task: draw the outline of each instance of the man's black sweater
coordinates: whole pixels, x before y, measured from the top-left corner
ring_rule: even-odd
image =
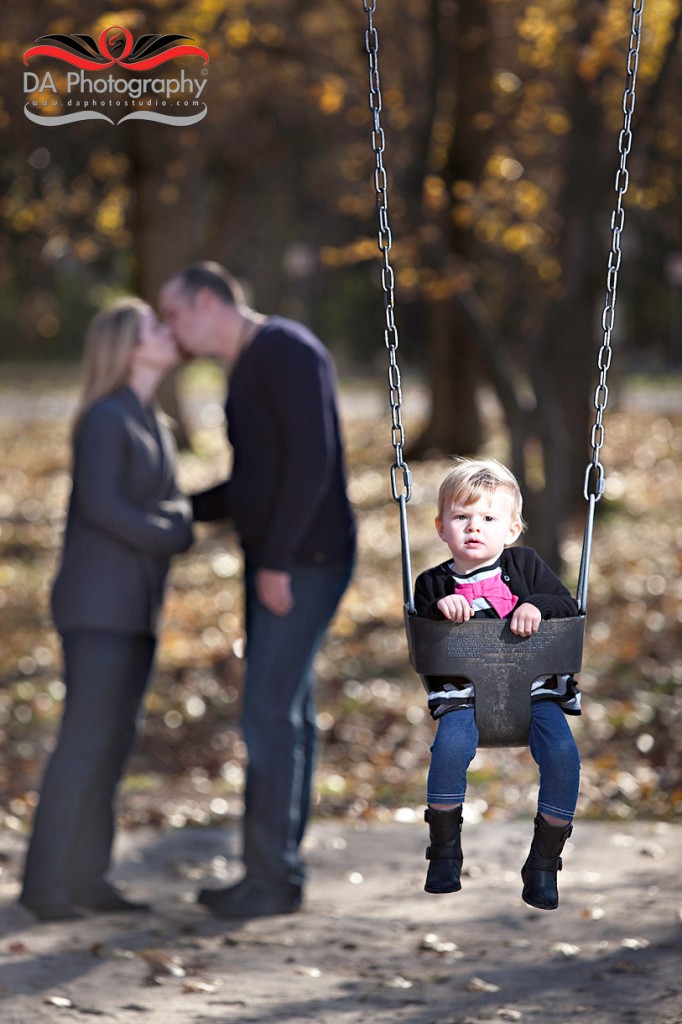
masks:
[[[339,564],[353,559],[355,543],[355,523],[346,493],[346,478],[335,391],[335,372],[331,356],[321,342],[303,325],[281,318],[270,318],[240,356],[231,373],[226,409],[227,430],[234,456],[231,478],[193,497],[194,517],[200,521],[231,518],[244,549],[247,568],[290,571],[297,565]]]

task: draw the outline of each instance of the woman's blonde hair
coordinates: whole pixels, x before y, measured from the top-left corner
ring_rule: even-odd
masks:
[[[83,362],[83,386],[74,424],[74,432],[92,405],[100,399],[121,390],[127,382],[130,370],[131,355],[140,340],[140,330],[143,314],[149,312],[150,306],[137,297],[127,297],[118,300],[112,306],[96,315],[91,322],[86,333]]]
[[[511,498],[513,518],[525,529],[522,513],[523,500],[518,482],[509,469],[491,457],[471,458],[458,457],[455,461],[455,465],[441,483],[438,494],[438,516],[442,521],[446,510],[459,503],[466,505],[473,503],[483,494],[491,495],[500,488],[508,492]]]

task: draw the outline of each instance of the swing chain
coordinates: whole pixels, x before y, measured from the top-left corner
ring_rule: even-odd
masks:
[[[395,453],[395,460],[391,468],[391,486],[393,498],[396,502],[409,501],[412,493],[412,480],[410,468],[404,457],[405,434],[402,419],[402,380],[397,358],[399,338],[395,317],[395,277],[389,255],[392,245],[392,235],[389,222],[388,199],[388,181],[383,159],[385,136],[381,122],[382,100],[378,61],[379,37],[373,21],[377,0],[363,0],[363,8],[367,16],[367,29],[365,33],[365,44],[369,65],[369,105],[373,120],[371,144],[375,157],[374,184],[379,222],[378,247],[382,257],[381,284],[384,297],[385,319],[384,339],[389,355],[388,379],[389,385],[389,399],[392,419],[391,440]],[[402,493],[400,489],[398,475],[402,474]]]
[[[618,143],[620,159],[614,186],[617,197],[616,205],[612,212],[610,225],[612,233],[612,238],[607,270],[605,303],[601,321],[603,337],[598,357],[599,380],[594,395],[595,419],[591,434],[592,458],[586,468],[584,483],[584,496],[587,501],[599,501],[605,490],[605,472],[600,457],[605,438],[603,416],[608,402],[609,390],[606,381],[612,357],[611,337],[614,325],[618,277],[622,259],[621,240],[625,217],[623,199],[629,185],[627,162],[632,143],[632,131],[631,124],[636,101],[635,91],[640,49],[644,0],[633,0],[631,27],[626,69],[627,73],[623,102],[624,120]]]

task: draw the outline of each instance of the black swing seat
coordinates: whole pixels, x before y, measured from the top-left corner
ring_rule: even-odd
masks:
[[[586,615],[543,620],[537,633],[525,639],[510,632],[508,620],[498,619],[474,619],[462,624],[419,617],[405,611],[405,623],[411,664],[421,676],[427,691],[431,689],[423,676],[463,676],[474,684],[475,717],[479,733],[479,747],[527,746],[531,712],[531,685],[539,676],[571,674],[580,671]]]

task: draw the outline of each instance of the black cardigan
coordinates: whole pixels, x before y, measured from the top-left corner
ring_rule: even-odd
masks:
[[[507,583],[512,593],[519,598],[519,604],[528,602],[538,607],[544,619],[579,615],[578,604],[555,574],[531,547],[513,547],[504,549],[500,559],[503,580]],[[447,561],[420,574],[416,581],[414,597],[417,615],[435,620],[445,618],[437,607],[437,601],[454,592],[455,585],[452,574],[451,563]]]

